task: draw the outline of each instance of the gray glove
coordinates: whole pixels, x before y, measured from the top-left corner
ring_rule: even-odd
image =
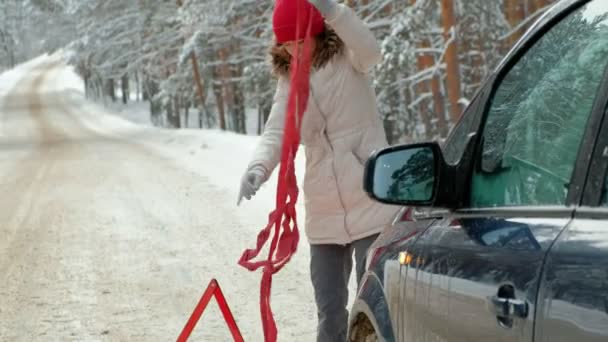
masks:
[[[330,20],[334,18],[335,18],[337,10],[337,5],[335,1],[333,0],[308,0],[308,2],[316,8],[322,14],[325,19]]]
[[[243,198],[250,200],[256,193],[260,188],[263,183],[267,180],[268,176],[266,170],[263,166],[257,165],[247,170],[243,176],[241,180],[241,185],[238,199],[237,206],[241,203]]]

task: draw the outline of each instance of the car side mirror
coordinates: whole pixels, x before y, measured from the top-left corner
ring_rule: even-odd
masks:
[[[437,196],[439,180],[444,163],[440,147],[438,143],[425,143],[421,144],[404,145],[386,148],[374,154],[368,161],[366,165],[364,184],[365,191],[374,199],[383,203],[400,205],[423,206],[433,205]]]

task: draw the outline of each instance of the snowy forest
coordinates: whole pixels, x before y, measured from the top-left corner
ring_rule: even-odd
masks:
[[[216,128],[244,134],[260,134],[270,110],[275,85],[268,61],[268,50],[272,40],[271,17],[274,1],[230,0],[22,0],[0,0],[0,71],[43,53],[63,49],[68,52],[69,62],[85,81],[87,97],[101,101],[128,104],[134,102],[146,103],[153,125],[170,128]],[[556,0],[345,0],[346,4],[354,8],[373,30],[382,47],[383,59],[374,71],[378,105],[391,143],[436,139],[445,137],[483,80],[532,22]]]

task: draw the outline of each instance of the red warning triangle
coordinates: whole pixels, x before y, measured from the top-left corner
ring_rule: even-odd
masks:
[[[214,296],[216,300],[235,342],[244,342],[243,338],[219,285],[216,279],[213,279],[208,286],[181,333],[176,342],[183,342],[187,341],[206,308]]]

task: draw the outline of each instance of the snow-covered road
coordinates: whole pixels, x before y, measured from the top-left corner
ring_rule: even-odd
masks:
[[[274,184],[267,185],[255,200],[239,208],[235,205],[238,182],[256,139],[213,131],[169,131],[135,125],[104,111],[101,107],[85,100],[71,70],[54,57],[44,57],[0,78],[0,136],[0,328],[0,341],[168,341],[175,340],[207,284],[214,276],[218,279],[247,342],[263,340],[258,307],[259,273],[250,273],[235,264],[242,250],[253,245],[256,233],[264,224],[272,203]],[[308,249],[304,240],[296,257],[275,279],[273,301],[281,341],[314,341],[316,319],[312,290],[309,282]],[[213,303],[196,327],[192,341],[231,341],[217,307]]]

